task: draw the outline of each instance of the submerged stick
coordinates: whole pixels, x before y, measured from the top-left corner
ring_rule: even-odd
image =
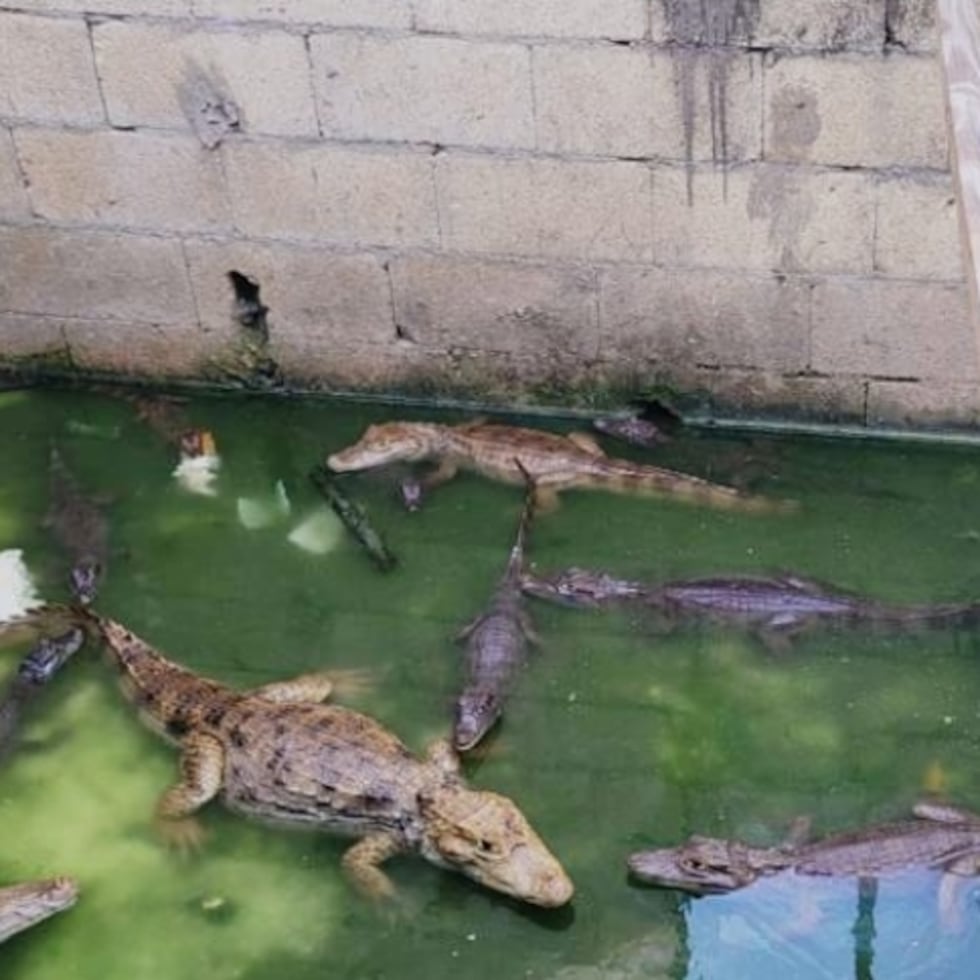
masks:
[[[381,571],[391,571],[398,563],[396,556],[389,550],[381,536],[371,524],[363,506],[350,498],[338,487],[336,481],[324,466],[318,465],[311,470],[310,475],[311,480],[343,523],[364,548]]]

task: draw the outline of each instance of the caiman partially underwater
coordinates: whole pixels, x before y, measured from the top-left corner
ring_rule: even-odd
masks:
[[[50,505],[45,521],[65,553],[70,564],[69,582],[72,593],[80,603],[89,604],[95,599],[106,569],[108,557],[108,523],[97,503],[83,492],[74,476],[69,471],[58,450],[52,446],[50,460]]]
[[[526,663],[528,642],[536,642],[537,638],[523,604],[521,589],[525,542],[534,507],[534,482],[528,479],[526,495],[515,541],[504,573],[487,608],[461,631],[458,638],[466,641],[467,681],[456,703],[452,741],[458,751],[466,751],[475,747],[500,718],[507,698]]]
[[[958,876],[980,875],[980,816],[951,806],[922,803],[913,808],[915,819],[834,835],[809,843],[771,847],[756,847],[736,841],[694,835],[678,847],[632,853],[628,860],[629,871],[636,879],[652,885],[682,890],[697,895],[727,893],[747,886],[763,877],[791,871],[800,875],[875,878],[912,869],[934,869]]]
[[[753,631],[771,648],[778,649],[793,637],[815,626],[862,626],[875,629],[909,631],[920,629],[962,628],[980,626],[980,603],[964,603],[909,605],[887,604],[798,576],[738,576],[654,582],[618,578],[608,573],[580,568],[571,568],[549,575],[524,574],[522,587],[529,595],[566,605],[589,608],[630,605],[653,611],[668,628],[683,617],[738,624]]]
[[[369,426],[357,443],[328,457],[327,463],[334,471],[357,471],[402,461],[409,462],[436,461],[438,467],[423,479],[423,488],[430,489],[453,478],[460,469],[472,470],[490,478],[516,485],[524,485],[523,466],[535,483],[535,507],[544,513],[557,507],[558,493],[572,489],[594,489],[633,494],[660,496],[721,509],[758,513],[795,511],[796,503],[746,494],[738,490],[683,473],[606,456],[594,437],[587,433],[557,434],[540,430],[477,421],[453,426],[431,423],[393,422]]]
[[[32,926],[73,905],[78,897],[77,885],[72,879],[64,877],[20,883],[16,885],[0,888],[0,942],[4,942],[17,933]]]
[[[85,633],[81,628],[76,627],[61,635],[41,638],[20,663],[15,674],[0,692],[0,762],[14,749],[18,729],[24,709],[40,692],[84,643]]]
[[[458,759],[446,741],[434,744],[423,761],[373,718],[343,707],[324,703],[333,685],[327,674],[308,674],[241,693],[175,664],[117,622],[78,607],[77,613],[104,639],[110,658],[120,670],[123,691],[150,726],[181,747],[180,780],[161,796],[155,816],[162,832],[178,845],[192,845],[201,838],[193,814],[216,796],[233,810],[269,821],[361,837],[345,854],[341,863],[351,882],[370,897],[391,897],[394,886],[379,865],[400,852],[415,852],[436,865],[459,872],[489,888],[536,905],[551,907],[567,904],[573,893],[573,883],[513,802],[504,796],[467,787],[460,773]]]

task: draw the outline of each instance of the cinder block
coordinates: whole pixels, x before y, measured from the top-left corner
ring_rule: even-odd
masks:
[[[0,313],[0,364],[5,360],[44,354],[64,354],[67,350],[61,321],[55,318],[32,315]]]
[[[415,0],[415,25],[417,30],[446,33],[589,38],[603,38],[617,40],[632,40],[644,37],[646,30],[646,3],[641,0],[491,0]]]
[[[965,274],[955,193],[950,175],[943,175],[932,178],[881,178],[876,190],[876,223],[875,270],[888,275],[911,278],[962,280]]]
[[[117,372],[127,375],[144,375],[154,378],[170,376],[179,377],[198,377],[205,369],[209,357],[217,352],[217,344],[193,323],[163,325],[147,322],[66,319],[61,321],[72,361],[77,368]]]
[[[914,381],[908,382],[871,380],[868,385],[867,413],[869,425],[929,426],[960,425],[976,426],[980,421],[980,388],[975,384],[944,381]]]
[[[504,262],[485,262],[439,256],[393,259],[390,268],[393,287],[396,322],[400,331],[409,339],[428,348],[444,349],[455,348],[511,353],[552,362],[595,358],[598,346],[595,274],[589,269],[547,267]]]
[[[294,346],[302,347],[315,341],[326,348],[332,343],[340,347],[391,342],[396,338],[387,277],[377,257],[367,255],[341,255],[310,248],[242,242],[218,242],[190,241],[185,245],[190,275],[203,330],[226,338],[237,337],[242,329],[234,317],[234,294],[227,275],[232,269],[250,278],[259,286],[261,303],[268,307],[267,319],[271,337],[279,349]]]
[[[646,165],[621,161],[585,162],[474,157],[449,153],[439,158],[436,169],[444,243],[450,248],[466,251],[579,259],[617,259],[645,261],[651,257],[650,173]]]
[[[812,368],[823,373],[861,373],[888,379],[928,379],[975,382],[978,373],[976,345],[966,285],[877,279],[830,279],[816,285],[813,298],[812,321]]]
[[[397,391],[407,382],[425,385],[430,392],[440,373],[431,353],[408,342],[393,340],[385,344],[338,345],[337,341],[318,337],[296,336],[283,343],[272,337],[272,353],[288,382],[315,388],[378,391],[390,394]]]
[[[11,133],[6,129],[0,129],[0,218],[28,218],[31,213],[29,200],[21,178]]]
[[[259,20],[288,23],[301,23],[341,27],[364,27],[398,29],[409,29],[412,23],[412,10],[410,0],[194,0],[193,11],[196,16],[237,20]]]
[[[803,168],[754,165],[723,172],[703,169],[691,173],[690,202],[685,168],[660,167],[655,173],[653,190],[654,210],[654,247],[657,264],[793,272],[824,271],[871,272],[872,263],[874,186],[870,177],[856,173],[812,172]]]
[[[279,31],[213,30],[115,20],[93,27],[96,57],[108,114],[113,125],[187,128],[196,91],[205,79],[211,89],[236,106],[243,132],[317,136],[318,130],[310,83],[308,60],[303,37]]]
[[[632,156],[649,155],[653,149],[656,120],[653,73],[649,52],[623,47],[580,47],[548,45],[534,48],[532,54],[538,147],[547,151]]]
[[[362,151],[331,146],[309,147],[244,143],[222,146],[237,227],[248,235],[305,238],[349,244],[400,245],[437,245],[439,238],[431,155],[410,151]]]
[[[885,59],[843,55],[830,57],[784,57],[767,63],[764,82],[767,95],[765,151],[766,159],[861,167],[916,166],[945,169],[947,165],[945,110],[942,75],[937,59],[893,54]]]
[[[765,46],[832,51],[845,50],[866,50],[880,53],[885,40],[885,9],[890,0],[770,0],[759,4],[759,17],[753,31],[754,43]]]
[[[190,15],[195,0],[16,0],[16,5],[19,10],[44,12],[99,14],[108,14],[132,16],[146,15],[163,17],[170,16],[177,17]]]
[[[87,27],[83,20],[66,20],[0,12],[0,115],[33,121],[90,124],[104,121],[104,114],[98,88]]]
[[[469,146],[534,147],[534,131],[529,50],[524,46],[427,37],[380,38],[343,33],[315,35],[310,40],[314,79],[323,133],[349,139],[422,141]]]
[[[189,137],[141,132],[20,130],[14,135],[22,165],[29,182],[29,192],[36,214],[51,220],[172,230],[217,230],[229,227],[230,218],[219,158]]]
[[[0,266],[5,272],[0,278],[0,311],[72,318],[82,312],[89,318],[184,325],[197,320],[180,242],[113,233],[57,230],[37,227],[0,227]]]
[[[601,359],[625,364],[644,360],[679,364],[726,367],[749,367],[774,371],[804,370],[809,354],[809,283],[792,278],[678,269],[634,269],[623,267],[603,271],[600,275],[600,309]]]
[[[654,153],[663,157],[688,160],[739,161],[760,159],[762,152],[763,78],[761,55],[747,52],[687,48],[653,52],[653,89],[650,95],[655,106]]]
[[[888,4],[889,12],[888,19],[889,41],[903,47],[906,51],[935,52],[940,49],[940,38],[937,0],[901,0],[901,2]]]

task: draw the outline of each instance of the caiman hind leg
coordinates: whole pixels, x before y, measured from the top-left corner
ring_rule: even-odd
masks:
[[[533,491],[534,503],[534,511],[535,515],[544,515],[551,514],[558,510],[560,505],[558,488],[551,486],[543,486],[536,484]]]
[[[181,742],[180,780],[161,795],[156,808],[156,826],[167,842],[182,852],[198,848],[203,841],[204,833],[199,823],[191,815],[216,796],[223,784],[224,749],[220,741],[210,735],[193,732]]]
[[[459,776],[460,770],[460,762],[459,757],[450,740],[445,737],[441,737],[432,741],[426,748],[425,761],[439,770],[445,775],[451,777]]]
[[[327,672],[312,672],[281,681],[269,683],[251,691],[250,695],[278,704],[322,703],[332,696],[355,697],[369,692],[374,686],[373,676],[370,671],[358,669],[350,669]]]
[[[344,853],[341,862],[344,871],[352,885],[365,896],[377,901],[393,899],[396,894],[394,886],[389,876],[378,866],[404,849],[402,845],[394,836],[384,833],[377,833],[367,836],[351,847]]]

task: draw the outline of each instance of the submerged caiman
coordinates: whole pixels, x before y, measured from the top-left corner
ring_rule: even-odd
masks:
[[[551,575],[524,574],[521,587],[530,595],[562,604],[586,608],[633,605],[652,611],[668,627],[683,617],[739,624],[754,631],[768,646],[778,649],[797,634],[819,625],[857,626],[906,631],[920,629],[963,628],[980,626],[980,603],[897,605],[884,603],[798,576],[738,576],[654,582],[618,578],[608,573],[580,568],[570,568]]]
[[[77,885],[72,879],[65,877],[20,883],[12,886],[0,888],[0,943],[19,932],[45,920],[55,914],[74,905],[78,895]]]
[[[490,478],[519,486],[525,483],[522,467],[534,482],[536,509],[546,512],[557,506],[557,494],[568,489],[596,489],[629,494],[660,496],[721,509],[749,512],[784,512],[797,509],[795,503],[746,494],[738,490],[683,473],[606,456],[592,435],[584,433],[557,434],[540,430],[487,423],[481,420],[454,426],[431,423],[393,422],[369,426],[357,443],[328,457],[327,463],[334,471],[357,471],[400,462],[436,461],[438,467],[421,481],[426,490],[452,479],[460,469],[472,470]]]
[[[98,504],[83,491],[56,448],[52,447],[50,458],[50,503],[45,522],[64,551],[70,564],[69,582],[72,593],[80,603],[89,604],[95,599],[106,569],[108,557],[108,523]]]
[[[180,780],[161,796],[155,813],[161,832],[180,847],[198,844],[202,833],[192,815],[216,796],[233,810],[272,822],[360,837],[341,860],[351,882],[370,897],[391,897],[394,886],[379,865],[400,852],[415,852],[436,865],[459,872],[489,888],[537,905],[551,907],[567,904],[573,893],[573,883],[513,802],[504,796],[467,787],[460,773],[457,756],[446,741],[437,742],[422,761],[374,719],[344,707],[324,703],[333,686],[329,676],[316,672],[240,693],[175,664],[117,622],[79,607],[77,613],[104,640],[110,657],[120,672],[123,691],[150,727],[177,744],[181,751]]]
[[[951,806],[922,803],[914,808],[915,819],[873,826],[859,831],[836,834],[814,842],[770,847],[757,847],[736,841],[694,835],[678,847],[637,852],[628,857],[628,870],[638,880],[652,885],[681,890],[697,895],[727,893],[747,886],[760,878],[790,871],[800,875],[875,878],[917,868],[939,870],[958,876],[980,875],[980,816]]]
[[[58,636],[41,638],[20,663],[15,674],[0,692],[0,761],[6,758],[15,746],[17,733],[24,709],[84,643],[85,633],[81,628],[76,627]]]
[[[458,751],[468,751],[478,744],[500,718],[507,698],[526,663],[528,642],[536,642],[537,638],[524,605],[521,589],[525,542],[534,507],[533,482],[528,478],[525,501],[520,518],[516,538],[504,573],[487,608],[461,631],[458,638],[466,641],[467,681],[456,703],[452,741]]]

